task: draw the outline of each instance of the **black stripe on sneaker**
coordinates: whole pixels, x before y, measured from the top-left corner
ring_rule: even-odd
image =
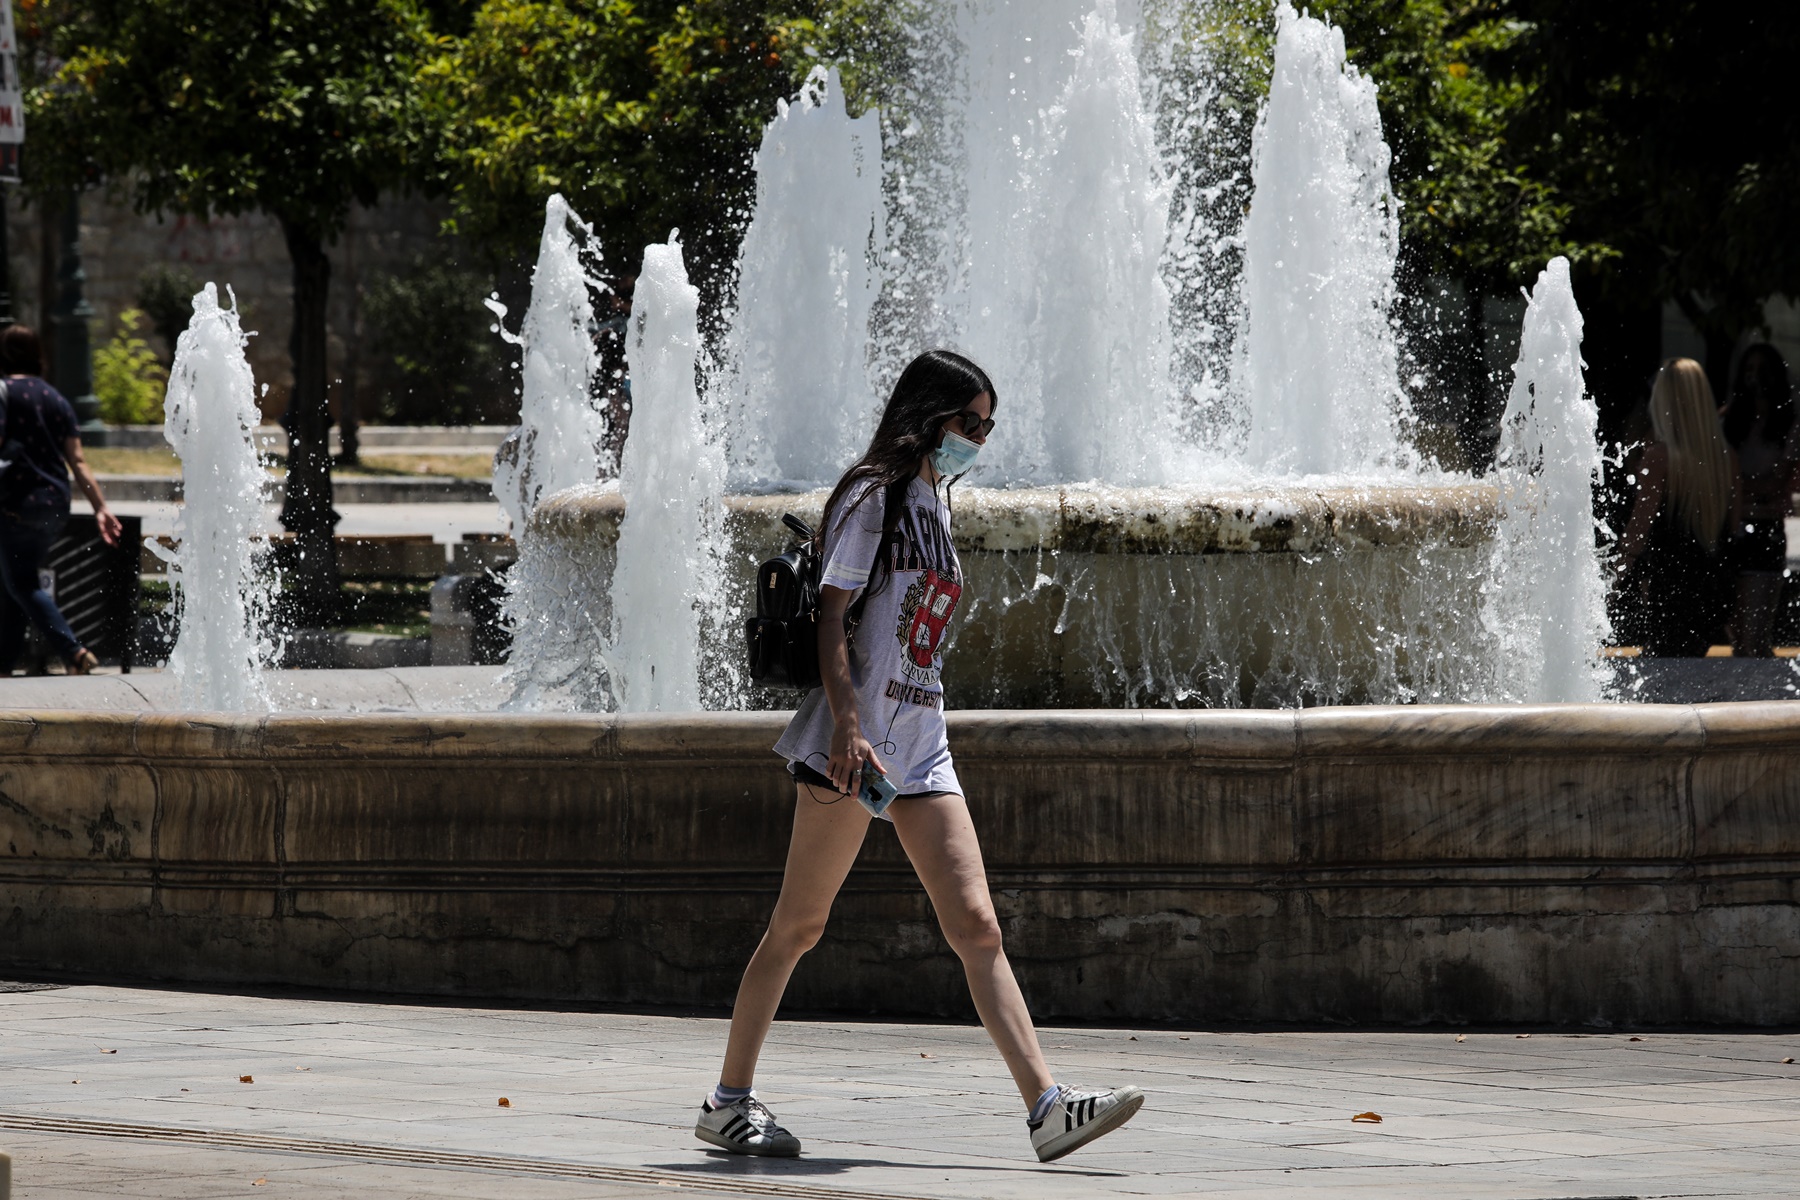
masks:
[[[730,1140],[739,1141],[746,1140],[744,1134],[751,1129],[751,1124],[740,1114],[734,1116],[722,1130],[722,1134]]]

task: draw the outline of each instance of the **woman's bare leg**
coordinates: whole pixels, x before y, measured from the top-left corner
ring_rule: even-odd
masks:
[[[832,904],[861,847],[870,819],[866,810],[852,797],[840,795],[826,788],[797,783],[795,818],[782,889],[767,929],[747,967],[736,998],[721,1081],[726,1087],[751,1087],[760,1052],[792,972],[801,957],[817,943],[825,927]]]
[[[1028,1108],[1054,1083],[1041,1052],[1032,1020],[1002,947],[1001,933],[993,908],[978,840],[963,796],[945,793],[897,801],[890,809],[901,842],[931,900],[947,940],[962,961],[977,1012],[1010,1071]]]

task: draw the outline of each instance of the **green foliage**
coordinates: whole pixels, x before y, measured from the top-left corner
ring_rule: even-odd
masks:
[[[110,340],[93,353],[93,388],[100,405],[101,419],[110,424],[148,424],[161,422],[168,376],[157,355],[138,331],[147,318],[139,309],[127,309],[120,313],[118,330]]]
[[[1622,260],[1608,276],[1614,294],[1674,298],[1700,327],[1722,363],[1740,331],[1762,324],[1762,300],[1774,294],[1800,295],[1800,240],[1793,233],[1794,197],[1800,193],[1800,111],[1792,101],[1791,72],[1800,52],[1800,10],[1789,4],[1726,9],[1703,0],[1643,0],[1628,6],[1597,0],[1515,0],[1508,7],[1529,26],[1519,48],[1538,81],[1527,108],[1527,131],[1543,169],[1570,202],[1574,230],[1614,248]],[[1709,352],[1709,371],[1724,372]]]
[[[1530,141],[1519,138],[1518,125],[1536,84],[1531,62],[1522,54],[1530,27],[1513,16],[1505,0],[1363,0],[1327,7],[1326,14],[1344,30],[1351,60],[1378,84],[1384,130],[1395,156],[1390,175],[1400,200],[1403,237],[1410,262],[1427,273],[1455,277],[1482,291],[1508,290],[1531,282],[1548,259],[1561,253],[1578,265],[1598,263],[1616,253],[1605,243],[1571,236],[1572,204],[1546,175]]]
[[[155,331],[166,342],[169,354],[173,355],[179,336],[188,326],[192,313],[192,298],[201,290],[201,283],[194,274],[185,268],[164,263],[157,263],[145,269],[139,276],[136,289],[137,307],[148,316]]]
[[[403,271],[376,279],[364,300],[372,335],[371,348],[387,368],[376,373],[384,379],[373,408],[380,420],[392,423],[463,424],[516,415],[517,402],[504,371],[503,343],[491,330],[492,318],[480,302],[486,286],[484,277],[440,255],[424,255]]]
[[[825,56],[846,57],[881,34],[893,37],[897,19],[867,0],[697,0],[677,6],[625,0],[488,0],[464,38],[441,38],[422,74],[424,120],[436,139],[443,184],[454,200],[456,230],[504,259],[527,254],[535,247],[546,197],[561,191],[598,232],[611,269],[631,272],[644,245],[681,229],[692,271],[705,278],[729,263],[753,183],[749,157],[779,98],[791,95],[809,68]],[[864,68],[852,67],[848,84],[863,88],[875,82]]]
[[[256,3],[219,3],[215,0],[40,0],[42,55],[58,67],[28,90],[25,101],[32,136],[29,172],[33,187],[54,192],[99,173],[143,210],[204,216],[262,211],[314,239],[329,239],[340,229],[352,202],[372,203],[383,189],[404,184],[416,126],[407,119],[417,56],[428,42],[424,18],[408,0],[260,0]]]

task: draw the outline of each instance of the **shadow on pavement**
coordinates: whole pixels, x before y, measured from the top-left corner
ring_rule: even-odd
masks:
[[[673,1163],[644,1163],[650,1169],[714,1176],[731,1175],[777,1177],[795,1177],[840,1175],[857,1168],[890,1168],[925,1171],[974,1171],[1024,1173],[1053,1169],[1057,1174],[1104,1178],[1127,1178],[1127,1171],[1090,1170],[1045,1164],[1022,1163],[1015,1165],[903,1162],[876,1158],[854,1159],[807,1156],[796,1159],[745,1156],[714,1150],[699,1150],[704,1160]]]

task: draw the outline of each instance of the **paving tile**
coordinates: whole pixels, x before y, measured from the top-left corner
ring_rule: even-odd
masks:
[[[1021,1102],[983,1031],[969,1024],[783,1020],[770,1035],[761,1070],[761,1090],[809,1145],[806,1159],[772,1164],[712,1153],[691,1139],[691,1118],[724,1050],[725,1022],[715,1017],[522,1010],[81,987],[0,998],[0,1112],[403,1148],[417,1155],[466,1154],[663,1173],[666,1183],[728,1187],[731,1181],[956,1200],[1055,1200],[1064,1195],[1501,1198],[1615,1194],[1791,1196],[1800,1167],[1800,1073],[1779,1063],[1800,1041],[1789,1034],[1533,1034],[1417,1032],[1043,1029],[1042,1041],[1063,1079],[1138,1082],[1152,1101],[1128,1128],[1059,1165],[1036,1164],[1023,1131]],[[667,1195],[652,1185],[358,1161],[348,1150],[315,1156],[0,1129],[0,1147],[35,1149],[55,1141],[56,1192],[18,1190],[26,1197],[248,1195],[247,1163],[280,1160],[254,1196],[542,1197]],[[1368,1108],[1384,1113],[1381,1126],[1350,1126],[1348,1115]]]

